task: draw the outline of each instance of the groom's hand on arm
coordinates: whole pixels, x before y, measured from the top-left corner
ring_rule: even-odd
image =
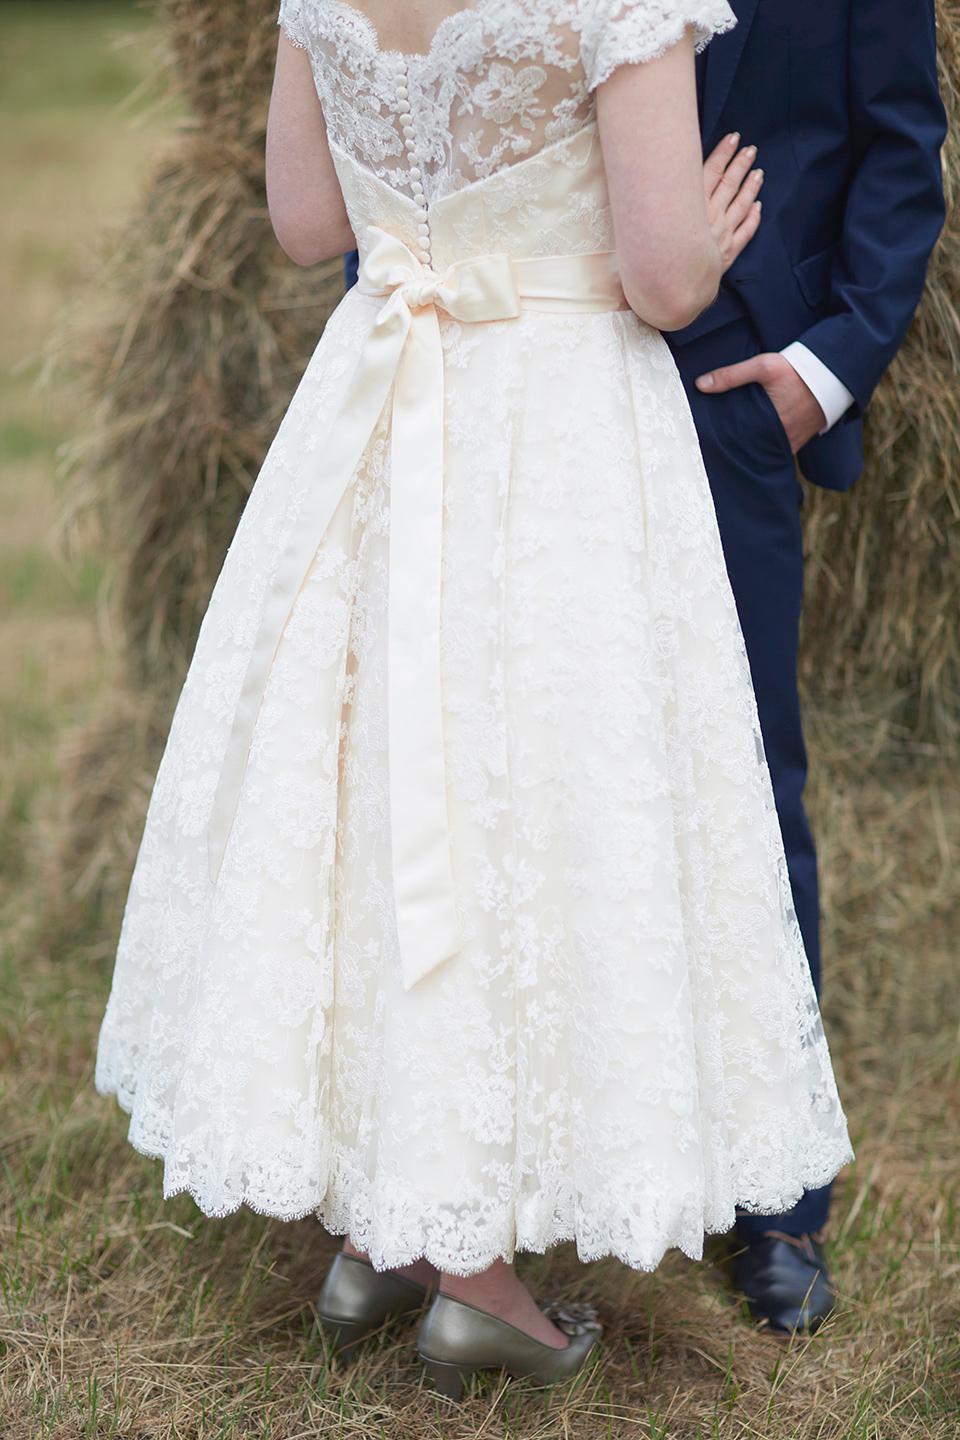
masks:
[[[827,417],[813,393],[788,360],[781,353],[767,352],[730,366],[721,367],[699,377],[696,381],[697,389],[704,393],[719,394],[753,383],[760,384],[766,392],[778,414],[794,455],[827,426]]]

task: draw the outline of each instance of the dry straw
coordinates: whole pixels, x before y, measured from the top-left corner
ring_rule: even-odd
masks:
[[[174,150],[159,169],[109,269],[113,319],[95,335],[87,376],[97,415],[75,458],[71,514],[101,514],[114,558],[125,685],[109,702],[109,714],[74,740],[64,803],[58,889],[103,906],[108,930],[124,891],[163,734],[216,575],[262,457],[340,289],[337,264],[304,273],[289,264],[272,238],[265,203],[263,140],[276,33],[276,0],[167,0],[163,7],[176,77],[191,113]],[[960,141],[954,132],[946,152],[950,215],[919,316],[867,416],[867,472],[850,496],[810,492],[806,521],[809,554],[803,677],[815,715],[814,742],[823,760],[820,793],[812,797],[826,824],[843,797],[848,838],[823,837],[850,858],[857,845],[857,790],[866,772],[927,750],[941,756],[960,731],[960,646],[956,618],[960,547],[960,217],[954,199],[960,172]],[[938,8],[944,97],[953,117],[960,80],[960,7],[941,1]]]
[[[265,202],[264,131],[277,34],[274,0],[168,0],[161,7],[170,44],[173,84],[184,94],[189,114],[178,141],[149,184],[145,198],[103,276],[113,317],[86,341],[86,385],[96,404],[93,424],[72,451],[68,532],[97,516],[113,556],[123,681],[89,729],[71,739],[53,889],[104,911],[109,931],[126,885],[164,732],[216,576],[270,439],[342,289],[339,264],[304,272],[287,261],[272,235]]]
[[[943,157],[949,211],[946,227],[931,264],[925,296],[906,343],[875,395],[866,416],[866,466],[863,478],[847,497],[811,489],[806,524],[808,555],[803,672],[808,691],[820,701],[868,700],[869,707],[908,728],[915,738],[940,743],[956,739],[960,730],[960,333],[960,131],[957,126],[960,79],[960,6],[942,0],[938,6],[941,87],[951,126]]]
[[[112,265],[109,280],[115,294],[114,322],[99,336],[88,379],[101,405],[74,497],[78,507],[98,506],[108,518],[121,581],[121,611],[126,649],[137,679],[165,690],[181,676],[220,565],[272,434],[340,291],[333,270],[302,272],[287,261],[272,236],[266,205],[263,153],[268,94],[276,43],[274,0],[169,0],[165,7],[176,75],[191,112],[179,144],[157,173]]]

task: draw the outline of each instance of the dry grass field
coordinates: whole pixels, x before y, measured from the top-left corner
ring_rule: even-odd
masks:
[[[830,1238],[842,1305],[815,1340],[783,1343],[746,1325],[725,1281],[723,1240],[712,1241],[701,1266],[673,1255],[655,1276],[636,1275],[611,1262],[580,1267],[568,1249],[523,1262],[533,1285],[597,1303],[607,1331],[599,1363],[569,1391],[544,1394],[492,1375],[459,1409],[443,1405],[421,1381],[410,1328],[375,1340],[355,1367],[338,1371],[325,1354],[310,1307],[337,1243],[310,1220],[288,1226],[246,1213],[208,1222],[185,1197],[164,1204],[158,1167],[127,1147],[124,1118],[92,1090],[92,1055],[110,973],[109,939],[97,914],[51,903],[49,860],[65,736],[111,693],[112,667],[110,564],[93,543],[64,562],[57,547],[57,446],[83,428],[84,414],[66,394],[36,392],[42,352],[58,309],[94,265],[100,232],[120,221],[176,118],[147,91],[120,107],[156,62],[143,17],[129,5],[60,0],[0,0],[0,606],[0,1434],[3,1440],[222,1440],[330,1437],[354,1440],[816,1440],[949,1440],[960,1435],[960,808],[954,757],[892,732],[875,753],[859,737],[886,733],[857,714],[810,713],[815,772],[811,803],[821,837],[825,886],[827,1019],[859,1158],[839,1182]]]

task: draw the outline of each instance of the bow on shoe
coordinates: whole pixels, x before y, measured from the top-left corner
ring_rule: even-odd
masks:
[[[572,1337],[589,1332],[600,1333],[602,1329],[596,1309],[588,1304],[581,1302],[569,1302],[553,1300],[540,1302],[539,1309],[563,1334]]]

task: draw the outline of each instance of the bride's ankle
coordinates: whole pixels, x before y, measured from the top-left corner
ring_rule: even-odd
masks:
[[[517,1287],[522,1286],[512,1265],[498,1259],[484,1271],[466,1276],[442,1273],[440,1279],[440,1289],[442,1293],[493,1313],[516,1299]]]
[[[439,1287],[439,1273],[434,1266],[423,1258],[407,1266],[392,1268],[392,1272],[423,1287],[429,1295],[433,1295]],[[345,1255],[370,1263],[369,1255],[354,1245],[347,1236],[343,1243],[342,1250]]]
[[[401,1276],[424,1288],[431,1297],[439,1290],[440,1274],[431,1263],[423,1258],[409,1265],[395,1269],[393,1273]]]
[[[466,1277],[444,1274],[440,1278],[440,1293],[462,1301],[505,1321],[541,1343],[560,1349],[565,1348],[569,1341],[539,1309],[526,1287],[516,1275],[513,1265],[499,1260],[482,1273]]]

